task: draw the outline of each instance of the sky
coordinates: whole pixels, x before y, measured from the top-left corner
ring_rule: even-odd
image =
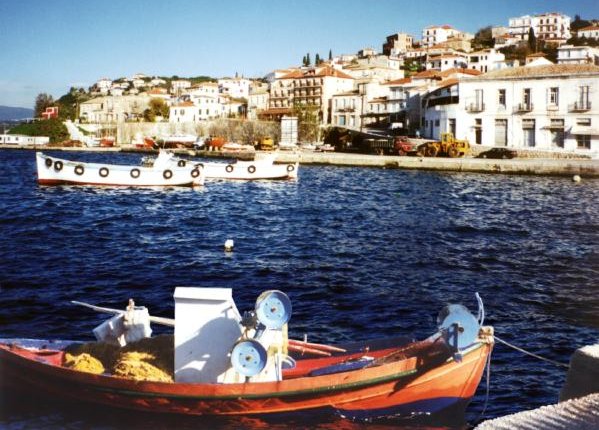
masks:
[[[58,98],[73,86],[87,88],[103,77],[115,79],[136,74],[187,77],[205,75],[217,78],[229,76],[261,77],[276,69],[299,65],[307,52],[313,61],[316,53],[326,59],[330,49],[334,55],[355,53],[362,48],[372,47],[380,51],[387,35],[405,31],[419,39],[425,26],[449,24],[460,30],[473,33],[488,25],[507,25],[510,17],[556,11],[573,17],[577,14],[584,19],[599,18],[599,0],[494,0],[451,0],[227,0],[0,0],[0,47],[0,105],[33,108],[37,94],[44,92]]]

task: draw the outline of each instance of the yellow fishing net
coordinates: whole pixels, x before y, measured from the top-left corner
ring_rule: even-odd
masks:
[[[117,345],[99,342],[94,342],[70,345],[65,352],[65,366],[76,370],[99,374],[105,373],[106,369],[113,375],[136,380],[172,382],[174,374],[174,339],[172,335],[160,335],[150,338],[146,338],[134,343],[129,344],[122,348]]]

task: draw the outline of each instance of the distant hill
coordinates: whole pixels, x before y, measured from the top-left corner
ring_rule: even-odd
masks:
[[[0,121],[22,120],[24,119],[33,118],[34,113],[33,109],[16,107],[0,106]]]

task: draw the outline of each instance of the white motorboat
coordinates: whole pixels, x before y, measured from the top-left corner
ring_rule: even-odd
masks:
[[[275,179],[296,179],[298,176],[299,163],[279,164],[274,164],[272,160],[248,161],[238,161],[230,163],[213,162],[203,163],[205,171],[206,179],[223,179],[246,180]]]
[[[90,185],[125,186],[187,186],[204,185],[205,171],[201,164],[192,164],[173,160],[173,155],[165,151],[161,151],[152,166],[122,165],[99,163],[90,163],[61,159],[36,152],[36,160],[38,176],[38,183],[44,185],[71,184]]]

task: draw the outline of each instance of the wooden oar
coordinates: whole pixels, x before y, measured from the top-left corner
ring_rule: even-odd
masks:
[[[345,349],[332,346],[315,343],[311,343],[293,339],[289,339],[288,341],[290,345],[310,348],[325,351],[336,352],[340,352],[342,353],[347,352]]]
[[[297,345],[291,344],[292,343],[288,344],[288,349],[291,351],[295,351],[299,352],[303,355],[305,353],[327,357],[331,357],[331,353],[317,349],[309,348]]]
[[[117,309],[102,307],[78,301],[71,301],[71,303],[89,308],[93,310],[98,312],[109,313],[117,315],[126,313],[126,311]],[[151,322],[171,327],[175,327],[175,320],[173,319],[161,317],[150,316],[149,318]]]

